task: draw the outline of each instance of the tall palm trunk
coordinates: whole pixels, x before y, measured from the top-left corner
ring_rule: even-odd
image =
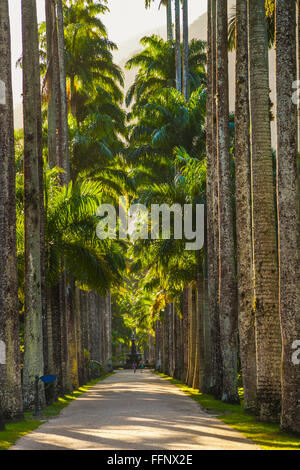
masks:
[[[162,325],[160,321],[161,320],[157,320],[155,326],[155,366],[156,370],[161,371],[162,371]]]
[[[194,366],[193,389],[200,389],[200,372],[202,376],[202,368],[204,363],[203,360],[203,345],[204,347],[203,338],[203,331],[202,327],[203,315],[203,311],[202,306],[199,300],[200,296],[200,291],[199,293],[198,287],[195,291],[195,304],[194,308],[195,314],[195,353]]]
[[[176,67],[176,88],[178,91],[182,91],[182,70],[181,47],[181,36],[180,13],[180,0],[175,0],[175,45]]]
[[[65,270],[60,274],[59,289],[59,303],[60,325],[61,332],[60,336],[61,342],[61,361],[62,381],[62,385],[64,393],[69,393],[73,390],[71,377],[71,373],[69,365],[69,350],[68,339],[70,335],[70,327],[68,307],[68,291]]]
[[[219,236],[220,258],[220,284],[219,299],[220,335],[223,369],[223,379],[222,400],[229,402],[238,402],[237,387],[237,314],[236,295],[234,249],[232,193],[232,186],[230,166],[229,117],[228,59],[227,38],[227,0],[217,0],[217,127],[218,161],[219,203]]]
[[[57,162],[56,159],[56,93],[54,69],[53,44],[54,44],[55,24],[55,4],[50,0],[45,0],[46,26],[47,48],[47,77],[48,115],[48,161],[51,168],[55,166]]]
[[[169,338],[169,344],[168,351],[169,349],[169,354],[168,363],[169,361],[168,368],[168,375],[173,377],[174,375],[174,304],[170,303],[168,307],[169,325],[169,329],[168,334]]]
[[[167,375],[169,374],[169,316],[168,305],[165,309],[164,313],[163,326],[163,373]]]
[[[187,372],[186,383],[191,387],[193,386],[194,362],[194,355],[195,351],[194,344],[194,326],[195,328],[194,319],[195,321],[194,312],[193,289],[190,285],[187,289],[187,293],[188,327],[188,339],[187,343],[188,347],[188,367]]]
[[[279,418],[281,396],[280,377],[281,351],[281,340],[278,305],[278,275],[275,212],[271,142],[271,136],[269,116],[268,46],[264,0],[250,0],[249,5],[249,48],[250,70],[250,105],[251,127],[251,153],[253,173],[253,207],[255,288],[255,313],[257,360],[257,400],[261,419],[273,421]]]
[[[41,275],[41,258],[40,254],[41,241],[40,232],[41,228],[40,191],[44,190],[40,187],[39,172],[39,132],[38,127],[40,123],[38,118],[40,103],[39,94],[36,89],[39,79],[36,75],[40,72],[37,66],[39,60],[38,39],[38,33],[36,11],[36,2],[32,0],[22,0],[22,29],[23,51],[23,103],[24,125],[24,203],[25,225],[25,280],[24,299],[25,303],[24,310],[24,357],[23,384],[24,404],[26,409],[32,409],[34,405],[35,393],[35,377],[43,375],[44,370],[43,355],[42,310]],[[39,388],[40,406],[44,406],[45,402],[44,386],[39,381]]]
[[[83,380],[85,384],[89,379],[89,340],[88,315],[88,311],[87,292],[80,290],[80,308],[81,338],[81,342],[82,352],[84,364],[83,370],[84,374],[83,375]],[[103,343],[104,346],[104,340]],[[104,366],[104,361],[103,364]]]
[[[68,369],[70,373],[72,388],[77,389],[79,385],[78,369],[77,352],[76,329],[76,314],[75,310],[76,306],[75,297],[75,282],[73,279],[70,284],[67,290],[67,309],[68,331],[68,335],[67,339],[68,347]]]
[[[44,364],[48,363],[47,364],[47,370],[45,366],[45,374],[51,374],[56,375],[55,363],[54,356],[53,327],[52,304],[52,299],[51,290],[49,287],[46,292],[46,321],[44,326],[45,330],[43,340],[47,335],[47,351],[46,349],[47,359]],[[58,374],[57,379],[52,385],[47,387],[45,391],[46,395],[46,399],[47,403],[52,403],[57,397]]]
[[[84,354],[82,342],[82,336],[81,313],[81,290],[75,286],[75,314],[76,336],[76,342],[77,360],[78,376],[79,386],[83,385],[85,382],[84,359]],[[100,322],[100,334],[102,326]],[[102,357],[100,357],[100,364],[102,361]]]
[[[167,21],[167,37],[168,41],[173,41],[173,34],[172,15],[172,0],[168,0],[167,3],[166,7]]]
[[[186,286],[183,290],[183,304],[182,311],[183,317],[182,321],[183,325],[183,343],[184,347],[183,352],[183,366],[182,381],[185,382],[187,381],[188,372],[189,358],[189,317],[188,312],[189,314],[188,307],[188,289]]]
[[[198,375],[199,373],[198,385],[199,391],[205,393],[208,389],[210,370],[210,341],[209,326],[207,322],[207,312],[206,289],[204,263],[202,264],[200,254],[200,252],[198,258],[197,281],[197,299],[198,321],[198,363],[197,367],[199,368]]]
[[[189,55],[189,36],[188,13],[188,0],[182,0],[183,23],[183,94],[186,100],[188,100],[190,95],[189,78],[189,65],[188,61]]]
[[[62,363],[62,352],[61,329],[61,317],[60,313],[59,290],[59,285],[55,285],[50,288],[49,297],[50,297],[51,305],[47,308],[51,308],[51,318],[48,325],[48,334],[51,334],[51,328],[52,330],[53,359],[53,362],[55,374],[57,378],[55,385],[56,385],[56,392],[59,397],[63,394]]]
[[[249,412],[254,412],[256,408],[256,357],[254,307],[253,262],[252,258],[251,189],[250,148],[250,139],[249,128],[250,122],[249,99],[248,60],[248,14],[247,1],[237,0],[236,7],[236,94],[235,117],[235,158],[236,210],[237,263],[238,279],[238,307],[240,350],[244,391],[244,409]]]
[[[214,180],[213,165],[214,156],[213,151],[213,72],[212,62],[213,56],[212,33],[212,1],[208,0],[207,5],[207,66],[206,64],[207,73],[206,126],[206,145],[207,167],[206,190],[206,242],[207,264],[207,273],[208,279],[207,283],[208,303],[208,311],[210,327],[211,328],[214,313],[216,296],[215,287],[214,262],[215,257],[214,236],[214,216],[213,212],[214,200],[214,187],[213,182]],[[208,388],[210,386],[211,379],[208,383]],[[213,335],[211,335],[211,340],[213,339]],[[210,352],[213,353],[213,347]],[[212,354],[210,362],[212,363]]]
[[[219,280],[218,257],[219,250],[218,235],[218,195],[217,172],[216,123],[216,14],[216,0],[208,0],[208,18],[207,61],[207,140],[206,144],[207,152],[207,244],[208,266],[208,302],[211,349],[210,356],[210,378],[207,391],[219,398],[221,395],[221,359],[220,355],[218,301]]]
[[[107,341],[107,361],[108,369],[111,370],[112,366],[112,322],[111,301],[111,292],[109,291],[106,297],[107,315],[106,333]]]
[[[55,164],[65,171],[60,177],[61,184],[68,184],[70,180],[69,142],[66,82],[65,55],[64,29],[63,10],[62,0],[51,1],[51,22],[49,19],[49,28],[50,30],[48,34],[51,38],[48,42],[51,47],[51,61],[53,86],[55,97],[55,124],[56,146]],[[63,375],[64,388],[66,392],[72,390],[71,382],[76,385],[77,379],[77,373],[72,373],[74,361],[76,346],[74,342],[76,337],[75,322],[71,321],[75,306],[70,304],[70,300],[75,301],[74,295],[68,299],[69,294],[72,290],[72,282],[68,286],[66,273],[62,271],[60,282],[60,292],[61,320],[63,330],[61,336],[62,343]],[[64,266],[64,260],[61,260],[62,265]]]
[[[100,298],[96,292],[90,292],[91,307],[90,316],[89,318],[91,335],[91,360],[96,361],[99,363],[101,362],[101,354],[100,350],[101,346],[101,341],[100,308]],[[99,372],[97,368],[93,368],[91,372],[92,372],[92,378],[95,378],[99,376]]]
[[[278,207],[279,257],[279,300],[283,349],[282,358],[281,376],[282,382],[282,406],[281,425],[282,429],[300,433],[300,366],[292,362],[294,346],[300,338],[300,278],[299,274],[300,254],[299,193],[299,175],[297,169],[297,109],[291,99],[291,84],[295,79],[297,73],[296,66],[296,9],[294,0],[276,0],[276,56],[277,126],[277,185]]]
[[[11,45],[8,0],[0,1],[0,116],[0,241],[0,264],[1,268],[0,279],[0,407],[5,418],[12,419],[21,419],[23,415],[23,409],[21,383],[20,362],[19,330],[18,293],[17,271],[16,242],[15,174],[14,130],[13,121],[13,107],[11,73]]]
[[[57,2],[58,47],[59,71],[59,79],[61,104],[61,129],[62,151],[62,167],[65,172],[64,179],[63,177],[64,183],[68,184],[70,180],[70,170],[69,147],[68,115],[67,95],[66,86],[66,75],[65,52],[64,27],[63,11],[63,7],[62,0],[56,0]]]
[[[41,105],[41,79],[39,53],[39,36],[35,34],[35,42],[34,49],[38,52],[35,56],[35,63],[36,71],[35,76],[36,84],[35,84],[37,108],[36,112],[37,114],[37,137],[38,159],[39,192],[40,224],[40,255],[41,277],[41,292],[42,314],[43,344],[44,372],[48,370],[48,337],[45,333],[47,330],[47,299],[46,276],[46,257],[45,234],[45,215],[44,196],[43,185],[44,173],[43,150],[42,114]]]
[[[299,0],[297,2],[297,80],[300,81],[300,4]],[[297,146],[298,153],[300,150],[300,103],[299,101],[297,108],[297,123],[298,125],[297,134],[298,139]]]
[[[176,306],[174,303],[174,353],[175,359],[174,377],[179,380],[181,380],[183,365],[183,353],[182,332],[182,320],[179,315],[179,313],[176,308]]]

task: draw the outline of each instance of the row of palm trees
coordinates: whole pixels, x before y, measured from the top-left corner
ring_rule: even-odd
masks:
[[[142,39],[143,51],[128,61],[127,67],[138,67],[135,81],[125,101],[132,106],[127,115],[122,108],[122,72],[113,62],[111,52],[116,46],[107,39],[105,27],[98,16],[107,10],[105,1],[46,1],[46,23],[37,30],[35,0],[22,0],[23,39],[24,125],[24,148],[20,152],[25,172],[17,169],[16,182],[11,96],[9,18],[7,1],[0,2],[1,118],[0,227],[1,238],[0,251],[0,339],[5,346],[5,360],[0,360],[1,405],[6,417],[17,418],[22,414],[23,404],[30,409],[33,405],[35,376],[53,372],[58,377],[56,390],[40,390],[41,406],[88,379],[90,358],[107,365],[111,356],[111,324],[110,287],[119,286],[113,290],[116,316],[133,311],[126,324],[155,336],[155,362],[158,369],[226,402],[238,403],[238,378],[241,371],[245,410],[267,421],[280,421],[283,429],[299,433],[299,366],[295,352],[299,339],[299,178],[297,164],[297,109],[292,100],[292,84],[296,78],[296,8],[294,0],[269,1],[267,14],[275,20],[277,94],[276,107],[277,146],[275,157],[271,147],[268,54],[269,41],[264,0],[237,0],[234,22],[230,20],[229,39],[227,1],[208,0],[208,34],[206,55],[204,42],[188,39],[188,0],[182,1],[183,23],[181,28],[180,1],[175,1],[175,38],[172,25],[172,1],[161,2],[167,7],[168,41],[153,36]],[[206,233],[204,249],[196,252],[185,250],[185,240],[176,240],[172,231],[170,240],[138,240],[133,244],[95,239],[95,208],[102,202],[116,203],[120,194],[148,205],[153,203],[206,204]],[[228,48],[231,44],[236,48],[236,103],[234,116],[229,113],[228,81]],[[24,308],[24,354],[21,383],[18,301]],[[40,90],[40,59],[43,78],[42,97]]]
[[[117,158],[124,131],[124,113],[119,106],[124,97],[120,88],[123,79],[120,70],[112,61],[112,51],[116,46],[108,40],[105,27],[97,15],[107,12],[106,2],[46,0],[46,23],[37,27],[36,0],[22,0],[22,36],[23,108],[24,124],[23,131],[17,135],[16,156],[13,122],[10,37],[8,1],[0,1],[1,15],[0,33],[1,51],[1,144],[0,257],[1,270],[0,279],[0,410],[6,420],[17,420],[23,416],[23,410],[33,410],[35,400],[35,379],[49,373],[56,376],[55,386],[45,388],[39,380],[39,399],[41,408],[66,392],[70,392],[94,376],[111,367],[111,314],[110,287],[120,282],[125,267],[124,248],[118,243],[96,239],[97,219],[94,214],[103,200],[114,200],[126,184],[126,176]],[[85,153],[93,155],[93,162],[81,160]],[[106,123],[105,135],[97,133],[101,124]]]
[[[234,22],[231,19],[228,38],[228,9],[226,0],[209,0],[208,5],[206,124],[206,149],[207,169],[206,192],[207,225],[204,270],[199,269],[190,288],[181,278],[181,305],[176,305],[181,314],[177,314],[173,301],[176,297],[166,279],[158,281],[157,307],[161,306],[160,321],[156,325],[156,364],[164,371],[199,387],[199,369],[205,374],[200,390],[212,393],[223,401],[238,402],[238,364],[240,358],[243,382],[245,411],[258,415],[264,421],[281,421],[281,429],[299,432],[300,418],[299,412],[300,374],[295,352],[299,339],[299,178],[297,144],[297,108],[292,99],[293,83],[297,78],[296,5],[294,1],[237,0]],[[157,118],[166,104],[170,105],[170,92],[156,90],[156,98],[151,98],[142,90],[136,99],[140,127],[134,125],[132,136],[140,146],[132,154],[145,162],[148,155],[155,157],[165,141],[171,155],[176,144],[181,145],[179,126],[172,140],[168,140],[172,119],[166,114],[165,123]],[[276,157],[271,145],[268,48],[274,39],[276,50]],[[143,268],[148,267],[153,282],[154,265],[158,276],[167,276],[169,282],[172,278],[170,258],[153,248],[146,256]],[[233,136],[232,131],[233,122],[229,112],[228,81],[228,48],[233,45],[236,50],[236,97]],[[150,88],[150,66],[137,57],[128,63],[140,66],[134,87],[144,80],[146,90]],[[176,87],[188,99],[186,88],[179,85],[180,71],[176,68]],[[201,271],[207,279],[207,290],[203,289]],[[184,176],[176,167],[176,182]],[[175,2],[176,20],[179,2]],[[154,200],[161,196],[154,192]],[[171,116],[177,116],[174,107]],[[159,304],[162,295],[166,301]],[[164,192],[165,201],[170,193]],[[173,194],[169,202],[178,197]],[[151,109],[158,108],[152,116]],[[172,46],[176,50],[176,39]],[[179,30],[177,20],[175,30]],[[178,347],[183,349],[178,355]],[[166,93],[166,102],[162,98]]]

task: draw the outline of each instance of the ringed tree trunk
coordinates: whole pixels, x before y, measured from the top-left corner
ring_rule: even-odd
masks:
[[[213,103],[214,99],[213,92],[213,70],[212,63],[213,55],[212,32],[212,1],[208,0],[207,5],[207,62],[206,66],[207,74],[206,129],[206,144],[207,166],[206,191],[206,239],[207,269],[207,284],[208,306],[208,312],[210,331],[213,322],[215,307],[215,301],[217,294],[215,291],[215,284],[214,265],[215,257],[214,234],[214,215],[213,211],[214,205],[214,180],[213,163],[214,159],[213,150]],[[214,348],[211,348],[210,363],[211,377],[207,384],[206,392],[209,391],[213,373],[212,365]],[[211,335],[211,342],[214,340],[213,335]]]
[[[169,375],[169,314],[168,307],[170,306],[166,306],[164,311],[163,326],[163,373],[167,375]]]
[[[207,315],[206,294],[205,275],[204,264],[201,259],[199,251],[198,256],[197,281],[197,294],[198,340],[197,350],[198,354],[197,364],[198,384],[199,391],[205,393],[207,389],[207,379],[206,375],[209,375],[208,361],[210,354],[209,333],[207,325]]]
[[[59,287],[59,304],[60,326],[61,332],[60,336],[61,342],[61,359],[62,381],[63,393],[71,393],[73,389],[72,385],[70,365],[69,356],[68,339],[70,334],[70,327],[68,319],[68,294],[67,277],[65,271],[60,274]]]
[[[82,336],[81,313],[81,290],[75,285],[75,314],[76,336],[76,346],[77,356],[78,372],[78,376],[79,386],[82,386],[85,382],[84,359],[83,349],[82,342]],[[101,332],[101,324],[100,326],[100,334]],[[102,360],[100,357],[100,364]]]
[[[173,41],[173,34],[172,15],[172,0],[167,0],[166,8],[167,18],[167,37],[168,41]]]
[[[193,289],[190,285],[187,289],[187,293],[188,325],[188,366],[186,382],[189,387],[193,387],[194,364],[194,355],[195,351],[194,344],[194,331],[195,327],[194,320],[195,320],[194,315],[194,294]]]
[[[41,77],[39,56],[39,36],[35,35],[36,44],[34,44],[34,49],[38,51],[35,55],[35,65],[36,69],[35,78],[36,82],[35,86],[37,107],[36,111],[37,119],[37,137],[38,159],[39,191],[40,223],[40,254],[41,276],[41,293],[42,311],[43,333],[43,347],[44,369],[44,374],[48,369],[48,336],[46,335],[47,327],[47,297],[46,274],[46,258],[45,235],[45,218],[44,195],[43,185],[44,173],[43,150],[42,116],[41,103]]]
[[[75,390],[78,389],[79,383],[78,365],[77,356],[76,326],[76,314],[75,310],[76,306],[75,293],[75,282],[76,281],[72,280],[67,290],[67,311],[68,333],[67,341],[68,345],[68,369],[70,372],[72,388]]]
[[[174,314],[173,303],[168,304],[168,326],[169,324],[168,331],[168,349],[169,353],[168,358],[168,375],[172,377],[173,377],[174,373]]]
[[[0,415],[2,410],[3,418],[10,420],[23,420],[23,411],[20,364],[19,325],[18,290],[17,263],[16,230],[15,172],[14,130],[13,117],[13,106],[11,72],[11,45],[9,15],[8,0],[0,1],[0,130],[0,209],[0,264],[1,268],[0,279]]]
[[[232,187],[230,161],[229,118],[228,59],[227,36],[228,23],[227,0],[217,0],[217,144],[219,196],[219,219],[220,279],[219,302],[220,336],[223,370],[222,401],[233,403],[239,402],[237,391],[237,316],[234,247],[233,220]]]
[[[112,330],[112,325],[111,304],[111,294],[110,289],[106,297],[106,329],[107,349],[107,361],[108,371],[112,371],[112,334],[111,336]]]
[[[183,316],[182,320],[183,328],[183,368],[182,380],[183,382],[187,382],[188,373],[189,357],[189,321],[188,298],[188,287],[183,288],[183,308],[182,306],[183,313],[182,311]]]
[[[61,129],[62,151],[62,167],[66,173],[63,176],[63,182],[67,185],[70,181],[70,169],[69,146],[68,112],[67,94],[66,85],[66,71],[64,29],[63,6],[62,0],[56,0],[57,4],[57,20],[58,52],[59,74],[60,97],[61,101],[60,105],[61,111]]]
[[[159,371],[160,373],[162,370],[162,339],[163,341],[162,334],[162,325],[160,320],[156,320],[155,329],[155,369]]]
[[[43,349],[41,273],[41,222],[40,193],[44,189],[40,187],[39,170],[39,130],[38,107],[40,107],[40,98],[36,88],[39,81],[38,75],[39,71],[37,65],[39,61],[38,36],[36,9],[36,2],[32,0],[22,0],[22,31],[23,53],[23,92],[24,136],[24,206],[25,228],[25,289],[24,296],[25,301],[24,310],[24,357],[23,380],[23,392],[25,409],[33,409],[35,394],[35,376],[42,376],[44,372]],[[45,396],[43,384],[39,381],[40,408],[45,406]]]
[[[299,191],[299,175],[297,169],[297,108],[291,98],[291,86],[297,74],[296,63],[296,6],[294,0],[276,0],[276,66],[277,126],[277,191],[278,213],[279,261],[279,307],[281,323],[282,341],[282,362],[281,366],[282,398],[281,428],[286,431],[300,433],[300,365],[293,359],[296,347],[300,348],[300,278],[299,274],[300,256]]]
[[[91,308],[89,320],[90,324],[91,338],[91,360],[98,361],[96,362],[101,363],[101,350],[100,352],[101,344],[101,332],[100,327],[101,329],[100,320],[100,300],[99,295],[95,292],[91,292],[90,294]],[[91,372],[92,372],[92,378],[99,377],[99,372],[97,368],[93,368]]]
[[[46,319],[44,327],[45,329],[44,333],[44,337],[47,336],[47,351],[46,349],[47,357],[47,361],[44,362],[47,363],[47,370],[45,366],[45,374],[51,374],[56,375],[56,372],[54,356],[53,328],[52,305],[52,290],[48,286],[46,293]],[[59,377],[57,374],[57,380],[53,384],[49,384],[45,391],[47,404],[49,404],[56,400],[57,396],[57,389],[59,381]]]
[[[60,302],[59,288],[59,284],[49,287],[49,292],[50,304],[47,309],[51,309],[51,319],[49,319],[48,330],[48,334],[51,334],[51,328],[52,330],[53,361],[54,369],[57,379],[55,383],[56,391],[55,393],[59,396],[63,395],[63,383],[62,360],[62,352],[61,329]],[[48,363],[52,363],[49,360]]]
[[[182,69],[181,46],[181,36],[180,13],[180,0],[175,0],[175,45],[176,67],[176,89],[181,92],[182,90]]]
[[[300,80],[300,3],[298,0],[297,2],[297,78],[299,82]],[[297,146],[298,153],[300,150],[300,100],[297,107],[297,122],[298,126],[297,135],[298,139]]]
[[[81,334],[81,342],[82,352],[81,352],[83,359],[84,364],[83,371],[83,379],[84,383],[87,383],[89,379],[89,344],[88,311],[87,292],[80,289],[80,312]]]
[[[265,0],[250,0],[249,5],[249,48],[250,70],[250,107],[251,129],[251,151],[253,178],[253,219],[254,233],[253,240],[255,279],[255,314],[256,336],[257,380],[257,402],[261,420],[269,421],[278,421],[280,416],[281,394],[280,374],[281,360],[281,338],[278,303],[278,277],[277,254],[275,208],[273,178],[273,167],[271,145],[271,136],[269,114],[269,85],[268,62],[268,46],[265,7]]]
[[[203,334],[202,326],[201,322],[203,321],[203,311],[202,306],[199,301],[200,294],[198,288],[194,292],[195,299],[194,306],[194,312],[195,320],[194,327],[195,335],[194,333],[195,338],[194,343],[195,341],[194,351],[195,349],[194,360],[193,389],[200,389],[200,372],[203,365],[203,338],[202,334]]]
[[[54,57],[53,53],[55,29],[55,23],[56,19],[55,14],[55,3],[51,0],[45,0],[46,27],[47,49],[47,90],[48,114],[48,162],[51,168],[57,165],[56,154],[56,93],[54,69]]]
[[[188,13],[188,0],[182,0],[183,25],[183,94],[186,100],[188,100],[190,96],[189,77],[189,65],[188,61],[189,55],[189,36]]]
[[[244,410],[254,414],[256,410],[256,355],[254,309],[254,276],[252,255],[251,190],[250,138],[249,130],[250,122],[249,99],[248,60],[248,14],[247,1],[237,0],[236,7],[236,93],[235,116],[235,152],[236,218],[237,258],[238,290],[238,309],[240,352],[244,391]]]
[[[179,312],[177,311],[175,303],[174,304],[174,344],[174,377],[179,380],[181,380],[182,369],[183,349],[182,340],[181,342],[182,326],[181,319],[179,315]]]
[[[208,0],[208,13],[207,64],[207,140],[206,144],[207,150],[207,242],[208,270],[208,302],[211,349],[210,362],[210,377],[207,392],[212,394],[217,398],[221,398],[221,386],[222,378],[220,344],[219,333],[220,335],[218,308],[219,310],[219,246],[218,223],[218,196],[217,159],[216,136],[217,132],[216,121],[216,20],[216,0]]]

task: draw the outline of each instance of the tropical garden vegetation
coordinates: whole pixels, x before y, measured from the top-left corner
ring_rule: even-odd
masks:
[[[36,0],[22,0],[23,52],[19,62],[23,72],[23,130],[14,133],[8,0],[0,0],[0,347],[0,422],[18,420],[35,406],[36,376],[56,375],[56,382],[49,387],[39,380],[40,408],[112,368],[113,363],[124,363],[133,331],[143,355],[157,370],[223,402],[235,405],[242,399],[244,411],[267,423],[280,423],[281,430],[300,434],[300,232],[298,135],[300,123],[293,85],[299,75],[299,6],[295,0],[236,0],[235,12],[228,12],[227,0],[207,0],[207,42],[188,38],[188,0],[161,0],[167,14],[167,40],[155,35],[141,38],[141,50],[128,60],[125,68],[137,70],[134,82],[125,95],[123,71],[113,61],[114,44],[108,37],[105,26],[106,0],[45,0],[46,22],[37,25]],[[118,207],[121,195],[129,204],[182,206],[191,204],[194,216],[198,204],[205,207],[204,245],[200,250],[186,250],[186,238],[178,239],[172,225],[169,238],[100,239],[96,236],[98,206],[105,203]],[[236,49],[235,112],[229,112],[228,50]],[[270,103],[268,49],[276,46],[276,103]],[[271,122],[275,118],[276,148],[271,147]],[[151,7],[152,0],[145,0],[145,8]]]

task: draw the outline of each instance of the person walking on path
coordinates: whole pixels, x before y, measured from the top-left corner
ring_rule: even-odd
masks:
[[[137,365],[136,361],[135,363],[134,361],[133,366],[134,373],[136,373]]]
[[[140,372],[142,373],[144,367],[143,366],[143,362],[141,362],[140,367]]]

